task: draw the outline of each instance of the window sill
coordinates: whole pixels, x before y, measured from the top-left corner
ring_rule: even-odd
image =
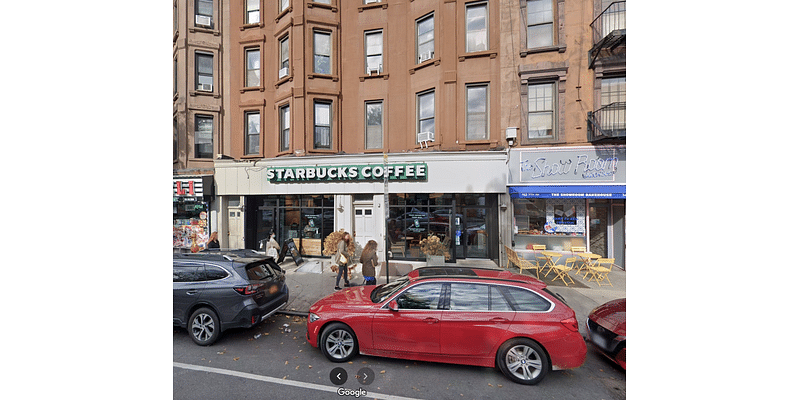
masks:
[[[243,31],[247,29],[258,28],[264,28],[264,26],[265,26],[263,22],[258,22],[260,23],[246,24],[245,24],[239,27],[240,31]]]
[[[534,48],[527,49],[520,51],[520,57],[525,57],[531,54],[551,52],[566,53],[566,46],[560,45],[558,46],[550,46],[546,47]]]
[[[209,97],[220,98],[220,95],[214,92],[198,91],[194,90],[189,92],[190,97],[191,96],[205,96]]]
[[[388,4],[385,0],[381,2],[368,4],[359,6],[358,9],[359,14],[365,10],[372,9],[377,9],[379,8],[386,9],[388,8]]]
[[[243,155],[242,154],[241,159],[246,159],[250,160],[255,159],[264,158],[262,154],[246,154],[248,155]]]
[[[240,93],[250,92],[261,91],[259,92],[263,92],[265,91],[265,87],[263,86],[256,86],[254,87],[244,87],[240,89]]]
[[[274,85],[276,89],[280,87],[283,83],[293,81],[293,75],[288,75],[284,77],[279,79]]]
[[[441,59],[439,58],[434,58],[436,59],[432,59],[424,61],[423,62],[416,65],[410,69],[409,70],[409,74],[411,75],[415,74],[418,70],[422,69],[431,65],[437,66],[441,64]]]
[[[474,58],[482,58],[487,57],[491,59],[495,59],[499,52],[492,50],[488,50],[490,51],[474,52],[461,54],[458,58],[459,62],[463,62],[467,59]]]
[[[288,14],[292,12],[292,8],[291,6],[289,7],[278,14],[275,19],[275,23],[277,24],[280,20],[283,17]]]
[[[322,79],[331,80],[334,82],[338,82],[340,77],[333,75],[314,73],[312,73],[307,75],[307,78],[312,80],[315,79]]]
[[[336,6],[329,4],[317,3],[312,0],[308,4],[307,2],[307,7],[311,9],[312,8],[319,8],[331,10],[333,12],[338,12],[338,8]]]
[[[374,79],[381,78],[385,80],[388,80],[389,76],[389,74],[384,73],[380,73],[378,74],[374,74],[358,76],[361,83],[368,79]]]
[[[207,33],[212,34],[215,36],[219,36],[220,34],[221,33],[217,30],[212,28],[207,28],[195,26],[196,27],[189,28],[189,32],[192,33]]]

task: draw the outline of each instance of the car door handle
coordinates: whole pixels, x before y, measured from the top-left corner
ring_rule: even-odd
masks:
[[[495,317],[490,320],[490,321],[494,323],[506,323],[510,321],[506,318],[500,317]]]
[[[198,290],[192,289],[193,290],[189,290],[186,292],[188,295],[192,295],[197,294]]]
[[[429,324],[434,324],[439,322],[439,320],[435,318],[429,317],[427,319],[426,317],[424,321]]]

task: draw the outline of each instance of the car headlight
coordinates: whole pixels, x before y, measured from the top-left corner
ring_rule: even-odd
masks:
[[[308,322],[308,323],[312,323],[320,319],[321,318],[317,315],[313,313],[309,313]]]

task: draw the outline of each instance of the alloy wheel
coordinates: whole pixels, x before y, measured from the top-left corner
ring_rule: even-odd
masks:
[[[337,359],[343,359],[350,355],[354,348],[355,342],[352,336],[347,331],[339,329],[330,333],[327,337],[325,344],[327,353]]]
[[[511,374],[520,379],[528,381],[536,378],[541,372],[543,367],[543,363],[539,354],[532,348],[526,345],[518,345],[511,348],[506,354],[505,359],[508,370]]]
[[[194,319],[192,323],[192,334],[197,340],[201,341],[205,341],[211,338],[215,331],[214,321],[210,315],[203,313],[197,315]]]

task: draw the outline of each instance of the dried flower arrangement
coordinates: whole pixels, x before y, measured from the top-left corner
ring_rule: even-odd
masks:
[[[431,256],[444,256],[446,260],[449,260],[451,256],[447,244],[448,240],[446,238],[444,243],[440,240],[438,236],[431,234],[427,238],[420,241],[421,251],[425,254]]]

